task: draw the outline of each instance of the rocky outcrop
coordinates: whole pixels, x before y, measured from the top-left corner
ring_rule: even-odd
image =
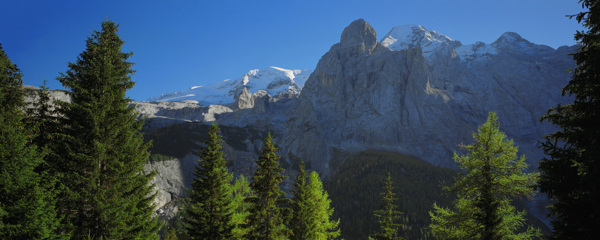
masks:
[[[343,31],[340,43],[334,45],[321,59],[306,83],[287,124],[287,130],[284,148],[310,162],[325,174],[330,173],[329,162],[337,148],[350,152],[365,149],[381,149],[413,155],[435,164],[453,167],[452,153],[458,150],[458,144],[472,142],[471,133],[484,122],[488,111],[497,111],[501,124],[501,129],[520,146],[520,153],[525,154],[531,163],[537,163],[543,154],[535,145],[545,132],[551,131],[550,127],[539,122],[539,117],[551,106],[565,100],[560,97],[560,88],[565,85],[569,78],[566,71],[573,63],[565,53],[565,49],[554,50],[548,47],[533,44],[511,33],[505,34],[489,47],[493,50],[480,51],[467,56],[456,53],[463,44],[454,41],[434,47],[427,45],[430,52],[424,55],[422,48],[423,40],[403,48],[391,48],[372,40],[377,38],[372,27],[362,19],[354,22]]]

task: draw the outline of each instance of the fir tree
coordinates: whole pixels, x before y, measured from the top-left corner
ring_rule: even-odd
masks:
[[[456,193],[458,198],[454,201],[454,210],[439,207],[434,203],[434,212],[430,212],[433,221],[430,226],[437,237],[445,239],[529,239],[540,236],[539,230],[529,227],[526,232],[517,233],[516,231],[525,225],[525,211],[517,212],[511,204],[511,199],[515,197],[530,197],[534,191],[534,186],[540,174],[534,173],[527,174],[522,172],[527,166],[524,155],[517,159],[517,147],[513,146],[512,140],[507,140],[505,134],[499,131],[499,125],[495,113],[489,113],[487,121],[479,127],[477,133],[473,133],[474,143],[466,146],[461,145],[462,148],[468,151],[467,155],[454,154],[454,159],[465,173],[458,175],[453,186],[447,189]]]
[[[67,235],[59,234],[57,230],[60,219],[55,208],[56,196],[53,188],[55,181],[44,171],[36,171],[36,169],[43,164],[42,154],[35,145],[29,144],[34,137],[32,133],[26,129],[22,107],[24,107],[22,85],[22,72],[8,59],[0,44],[0,190],[0,239],[59,239],[68,237]]]
[[[230,194],[231,177],[226,167],[227,161],[223,155],[221,144],[223,143],[217,123],[213,123],[209,130],[209,137],[199,155],[198,165],[195,169],[190,196],[190,201],[186,207],[186,211],[187,215],[185,221],[186,230],[188,235],[191,239],[231,239],[234,226],[232,222],[232,216],[233,212]]]
[[[393,191],[393,183],[389,172],[385,183],[384,192],[381,193],[382,201],[382,209],[374,211],[374,215],[379,219],[378,224],[379,222],[380,229],[374,234],[369,237],[369,239],[384,240],[398,240],[403,238],[398,236],[399,227],[400,228],[404,227],[402,224],[398,224],[397,221],[403,213],[394,209],[398,208],[397,207],[396,203],[398,199],[395,198],[395,194]]]
[[[249,181],[241,174],[235,182],[232,187],[232,203],[234,211],[232,217],[232,221],[235,226],[233,230],[233,239],[245,239],[249,232],[245,225],[248,224],[249,213],[251,206],[251,204],[245,200],[253,195],[253,193]]]
[[[276,150],[270,133],[263,143],[263,147],[257,163],[258,167],[252,178],[252,182],[251,186],[255,195],[247,199],[252,205],[250,212],[248,227],[249,232],[248,239],[264,239],[268,240],[279,239],[286,239],[290,233],[284,224],[286,223],[285,215],[288,210],[285,206],[289,203],[285,197],[285,193],[279,188],[279,184],[286,178],[283,174],[283,169],[279,167],[279,160],[280,156],[276,154]]]
[[[130,99],[126,95],[126,91],[134,86],[131,76],[134,72],[131,68],[133,63],[126,61],[133,53],[123,53],[121,49],[123,42],[117,34],[118,25],[109,21],[104,21],[101,31],[96,31],[86,40],[86,49],[78,57],[76,63],[68,63],[68,70],[57,78],[71,93],[72,103],[62,103],[61,108],[63,131],[56,137],[60,143],[56,152],[61,153],[59,161],[55,161],[58,169],[64,176],[61,180],[67,187],[68,193],[61,199],[75,238],[80,239],[90,237],[94,239],[156,239],[160,224],[153,216],[153,200],[156,195],[150,182],[154,174],[143,174],[144,166],[149,156],[148,149],[150,143],[144,143],[141,131],[143,121],[138,120]]]
[[[563,96],[567,95],[575,98],[572,103],[557,106],[549,109],[546,115],[542,116],[542,121],[548,121],[557,127],[558,131],[545,136],[541,146],[549,157],[540,161],[539,168],[541,175],[539,186],[540,191],[548,194],[549,198],[553,200],[553,204],[549,207],[554,231],[551,238],[558,239],[595,239],[600,225],[600,162],[600,11],[600,0],[581,0],[582,7],[589,10],[572,16],[588,30],[577,31],[575,38],[579,44],[579,48],[573,56],[578,66],[572,72],[572,78],[562,91]]]

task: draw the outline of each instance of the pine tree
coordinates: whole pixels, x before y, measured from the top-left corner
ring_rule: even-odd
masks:
[[[8,59],[0,44],[0,190],[0,239],[59,239],[69,237],[57,232],[58,225],[60,219],[55,208],[56,199],[54,189],[54,179],[47,176],[46,171],[36,171],[36,169],[43,164],[42,154],[38,150],[37,146],[30,144],[34,137],[32,133],[26,129],[23,112],[20,108],[24,107],[22,85],[22,72]]]
[[[403,213],[395,209],[397,208],[396,202],[399,199],[395,198],[395,194],[393,191],[393,183],[389,172],[385,183],[384,192],[381,193],[382,201],[381,210],[374,210],[374,215],[379,219],[378,224],[379,222],[380,229],[374,234],[368,237],[369,239],[384,240],[398,240],[403,238],[398,236],[399,227],[400,229],[404,225],[397,223],[397,221]]]
[[[525,225],[525,211],[517,212],[511,204],[511,199],[515,197],[530,197],[534,191],[534,186],[539,175],[538,173],[531,173],[527,174],[522,172],[527,166],[524,155],[517,159],[517,147],[513,146],[512,140],[507,140],[505,134],[499,131],[499,125],[495,113],[490,112],[486,122],[478,128],[477,133],[473,133],[474,143],[466,146],[461,145],[462,148],[468,151],[467,155],[454,154],[454,159],[465,173],[457,176],[456,181],[452,187],[446,189],[457,193],[457,198],[454,202],[454,210],[439,207],[434,203],[434,212],[430,212],[433,221],[430,226],[437,237],[445,239],[529,239],[540,236],[539,230],[529,227],[526,232],[516,233],[517,230]]]
[[[232,203],[234,211],[232,217],[232,221],[235,226],[233,230],[233,239],[245,239],[249,232],[245,225],[248,224],[249,213],[251,206],[251,204],[245,200],[253,195],[253,193],[249,181],[241,174],[232,187]]]
[[[589,10],[573,16],[588,30],[576,32],[575,37],[579,44],[578,50],[573,56],[578,66],[572,72],[572,78],[562,91],[563,96],[567,95],[575,98],[572,103],[557,106],[549,109],[546,115],[542,116],[542,121],[548,121],[557,127],[558,131],[545,136],[541,146],[549,157],[540,161],[539,168],[541,175],[539,186],[541,192],[548,194],[549,198],[553,200],[553,204],[549,207],[554,231],[551,238],[558,239],[592,239],[597,238],[598,226],[600,226],[600,163],[600,31],[600,0],[580,0],[581,6]]]
[[[252,177],[252,182],[251,186],[255,195],[247,199],[252,205],[250,212],[248,227],[249,234],[247,238],[251,240],[258,239],[264,239],[268,240],[281,239],[286,239],[289,234],[289,230],[285,225],[286,221],[285,217],[288,210],[285,206],[290,202],[284,197],[285,193],[279,188],[279,184],[286,178],[283,174],[283,169],[279,167],[279,161],[280,156],[276,154],[277,149],[275,147],[270,133],[263,143],[263,147],[257,163],[258,167],[255,173]]]
[[[74,238],[81,239],[90,237],[94,239],[158,239],[157,233],[161,225],[153,216],[155,192],[150,182],[154,174],[143,174],[144,166],[149,157],[148,148],[150,143],[144,143],[141,131],[143,121],[138,120],[133,107],[129,105],[131,101],[126,95],[126,91],[134,86],[131,76],[133,63],[126,61],[133,53],[123,53],[121,49],[123,42],[117,34],[118,25],[109,21],[104,21],[101,31],[96,31],[86,40],[86,49],[78,57],[76,63],[68,63],[69,69],[57,78],[70,92],[72,97],[72,103],[61,103],[61,113],[63,117],[60,124],[63,128],[57,139],[60,143],[56,152],[61,154],[55,165],[64,176],[61,180],[67,187],[68,193],[60,200],[63,204],[62,210],[66,214],[71,225]]]
[[[186,230],[188,235],[191,239],[231,239],[234,226],[232,219],[233,210],[230,196],[231,186],[231,177],[226,167],[227,160],[224,158],[221,145],[223,141],[217,124],[213,123],[209,130],[209,137],[199,155],[198,165],[195,169],[190,196],[190,201],[186,207],[186,211],[187,215],[185,221]]]

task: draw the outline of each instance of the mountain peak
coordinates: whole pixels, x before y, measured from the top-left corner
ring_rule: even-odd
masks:
[[[429,30],[420,25],[412,24],[407,24],[394,27],[381,41],[381,44],[391,50],[396,51],[409,48],[410,47],[421,47],[423,53],[426,57],[439,48],[444,46],[457,47],[461,45],[461,43],[447,36],[432,30]]]
[[[547,52],[555,50],[548,46],[535,44],[525,39],[517,33],[513,32],[505,32],[495,41],[491,45],[496,48],[505,50],[510,51],[517,51],[526,53],[530,54]]]
[[[513,32],[504,32],[494,43],[494,44],[499,43],[497,44],[506,43],[512,44],[520,42],[525,42],[529,43],[529,42],[517,33]]]
[[[376,33],[373,27],[367,22],[363,19],[359,19],[352,22],[349,26],[345,28],[341,35],[340,44],[343,46],[349,46],[362,45],[365,49],[370,51],[376,47],[377,43],[377,38]]]

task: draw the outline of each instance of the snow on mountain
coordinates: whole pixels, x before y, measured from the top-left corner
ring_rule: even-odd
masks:
[[[410,24],[408,25],[403,25],[392,28],[392,29],[380,42],[383,46],[395,51],[407,49],[410,47],[421,47],[424,56],[427,58],[433,53],[440,49],[448,47],[454,48],[463,44],[449,37],[432,30],[428,30],[422,26],[418,25]]]
[[[146,101],[161,101],[165,102],[180,101],[196,101],[201,105],[208,106],[206,105],[217,104],[223,105],[235,102],[235,97],[241,93],[245,87],[252,93],[260,90],[264,90],[271,96],[289,97],[298,96],[307,79],[312,71],[310,70],[300,70],[298,69],[292,70],[275,67],[270,67],[263,69],[256,69],[252,70],[240,77],[235,79],[229,79],[203,86],[195,86],[185,91],[163,94],[160,96],[150,98]]]

